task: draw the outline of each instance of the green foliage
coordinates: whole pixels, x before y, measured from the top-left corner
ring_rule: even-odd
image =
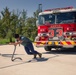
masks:
[[[0,41],[0,45],[5,44],[9,44],[10,40],[6,38],[4,39],[5,38],[1,38]],[[12,42],[15,42],[15,40],[16,39],[12,38]]]
[[[4,8],[2,12],[1,10],[1,14],[0,17],[1,15],[0,22],[0,38],[6,39],[5,38],[9,39],[9,41],[7,41],[7,42],[11,41],[9,42],[11,42],[13,37],[15,33],[17,33],[21,35],[23,35],[29,38],[30,38],[33,42],[37,34],[36,20],[36,19],[38,16],[38,12],[36,12],[38,11],[34,12],[34,17],[27,17],[27,10],[26,12],[23,8],[23,11],[16,10],[18,11],[12,10],[14,11],[10,12],[8,7],[5,8],[5,10]],[[3,39],[3,42],[0,41],[0,43],[2,43],[6,42],[6,41],[5,39],[4,41]]]

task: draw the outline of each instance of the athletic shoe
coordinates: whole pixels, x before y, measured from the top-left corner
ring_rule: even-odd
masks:
[[[39,56],[40,59],[42,56],[42,54],[41,53],[38,54]]]

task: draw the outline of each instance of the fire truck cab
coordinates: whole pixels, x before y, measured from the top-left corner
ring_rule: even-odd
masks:
[[[64,8],[58,8],[52,9],[48,9],[44,11],[39,13],[38,19],[37,22],[38,34],[36,38],[35,39],[35,43],[33,43],[37,46],[35,47],[44,47],[46,51],[49,51],[53,48],[72,48],[76,47],[76,9],[72,7],[66,7]]]

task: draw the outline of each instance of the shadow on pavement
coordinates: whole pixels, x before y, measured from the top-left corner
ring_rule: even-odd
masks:
[[[34,62],[34,63],[37,62],[42,62],[47,61],[51,58],[54,58],[60,56],[57,54],[65,54],[76,55],[76,49],[74,48],[75,49],[71,48],[69,49],[65,49],[57,50],[53,50],[49,52],[45,52],[41,54],[54,54],[55,56],[50,57],[46,58],[42,57],[44,58],[39,58],[35,59],[38,60]],[[3,69],[15,66],[21,65],[27,63],[33,63],[33,62],[30,61],[33,59],[23,62],[15,64],[5,66],[1,67],[0,68],[1,69]],[[12,54],[1,54],[6,57],[11,57]],[[17,55],[23,55],[21,54],[14,54]],[[16,62],[16,61],[15,60],[15,62]]]
[[[62,49],[57,50],[53,50],[46,52],[42,53],[44,54],[65,54],[76,55],[76,48],[67,48],[69,49],[64,48]]]
[[[1,67],[0,68],[1,69],[3,69],[15,66],[21,65],[26,63],[30,63],[41,62],[46,61],[50,58],[37,58],[36,60],[38,61],[32,61],[33,59],[23,62],[15,64],[5,66]]]
[[[50,58],[46,58],[42,57],[42,58],[30,59],[32,60],[26,61],[29,62],[43,62],[48,60]]]
[[[12,54],[0,54],[0,55],[4,57],[8,57],[11,58],[12,56]],[[14,54],[14,56],[19,55],[25,55],[23,54]]]

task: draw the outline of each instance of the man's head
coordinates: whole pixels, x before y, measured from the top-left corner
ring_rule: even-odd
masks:
[[[15,34],[15,39],[20,40],[20,38],[19,34]]]
[[[15,34],[15,37],[16,39],[19,38],[19,34]]]

